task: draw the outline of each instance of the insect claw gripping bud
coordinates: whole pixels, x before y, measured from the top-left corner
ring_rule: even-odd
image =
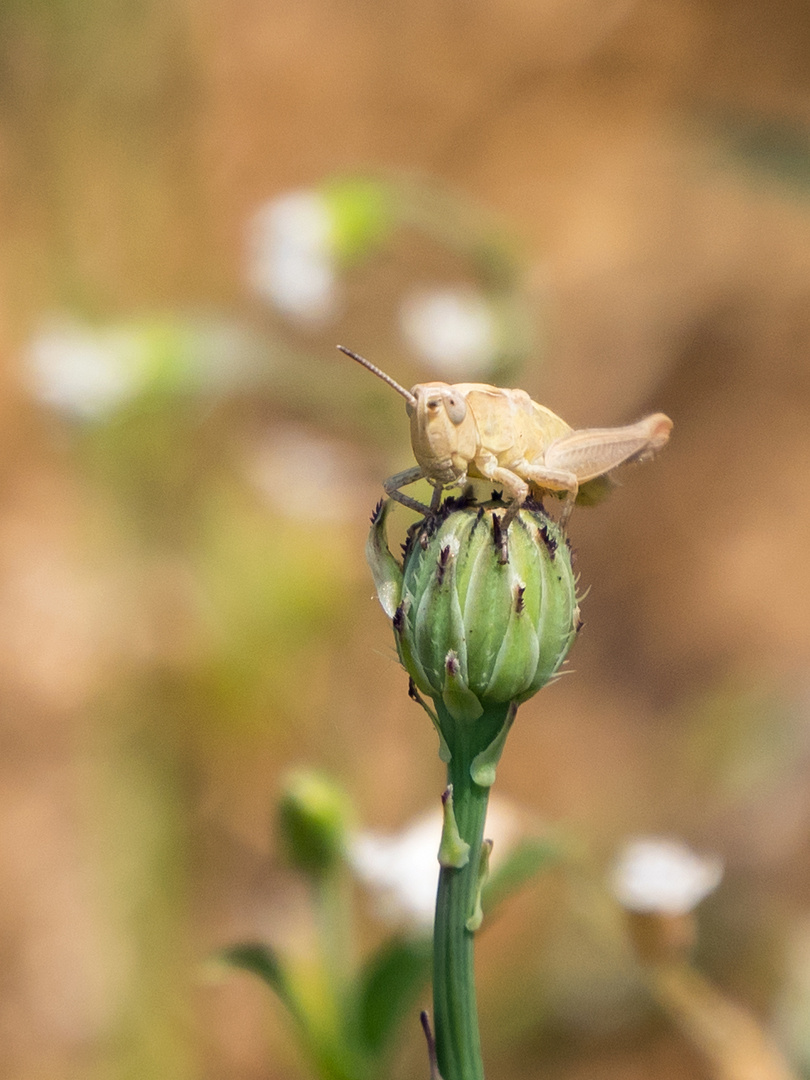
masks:
[[[409,535],[401,568],[388,550],[385,538],[385,511],[375,517],[367,547],[380,601],[392,621],[399,658],[408,672],[414,691],[433,699],[442,715],[449,715],[454,723],[473,723],[489,706],[524,702],[551,679],[562,664],[575,637],[577,614],[576,584],[570,561],[570,550],[561,529],[538,509],[520,509],[509,529],[509,563],[501,562],[499,546],[494,542],[503,505],[459,506],[453,502]]]

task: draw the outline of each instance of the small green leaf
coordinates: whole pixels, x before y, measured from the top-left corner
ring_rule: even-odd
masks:
[[[284,972],[283,966],[273,950],[264,943],[243,943],[228,947],[217,954],[216,958],[227,965],[256,975],[273,990],[295,1018],[300,1020],[300,1009]]]
[[[513,701],[509,706],[503,725],[498,733],[489,746],[475,757],[470,767],[470,775],[475,783],[483,787],[490,787],[494,784],[496,777],[496,769],[503,751],[506,739],[516,716],[517,706]]]
[[[542,871],[547,869],[561,858],[560,843],[548,838],[533,838],[523,840],[515,846],[490,875],[482,890],[482,902],[486,912],[491,913],[499,903],[520,889]]]
[[[358,1009],[359,1036],[364,1052],[371,1056],[381,1055],[388,1046],[401,1020],[413,1009],[415,1018],[418,997],[429,981],[432,956],[432,939],[427,936],[415,938],[394,939],[385,943],[368,961],[361,976]]]
[[[465,925],[468,932],[475,933],[479,930],[483,922],[484,915],[482,903],[482,893],[489,876],[490,859],[493,843],[491,839],[484,839],[481,845],[477,875],[476,891],[473,911],[466,921]]]
[[[438,855],[439,864],[444,868],[460,869],[467,865],[469,858],[470,846],[460,835],[454,811],[452,789],[450,784],[442,795],[443,821],[442,833]]]

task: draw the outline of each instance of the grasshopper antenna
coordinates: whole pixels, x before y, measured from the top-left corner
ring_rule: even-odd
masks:
[[[346,355],[358,362],[380,378],[399,393],[412,407],[416,407],[416,399],[412,393],[404,388],[392,378],[375,365],[363,357],[339,344],[337,348]]]

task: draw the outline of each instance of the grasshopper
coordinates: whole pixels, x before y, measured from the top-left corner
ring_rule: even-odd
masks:
[[[524,390],[499,388],[488,384],[427,382],[407,390],[371,362],[340,345],[338,349],[367,368],[404,397],[410,421],[412,446],[417,465],[391,476],[382,484],[388,496],[423,515],[437,512],[444,487],[465,484],[468,478],[481,478],[502,486],[508,505],[501,524],[504,539],[509,525],[530,493],[540,499],[545,491],[563,495],[562,525],[566,523],[582,485],[610,474],[621,465],[646,460],[667,443],[673,421],[658,412],[625,427],[573,429],[551,410],[534,402]],[[423,478],[435,488],[430,507],[403,493],[400,489]]]

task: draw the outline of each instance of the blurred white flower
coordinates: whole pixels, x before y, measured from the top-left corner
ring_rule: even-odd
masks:
[[[244,462],[248,479],[276,510],[288,517],[312,520],[349,522],[362,514],[366,492],[359,487],[356,479],[363,466],[359,451],[336,439],[331,439],[303,426],[276,423],[248,447]]]
[[[48,320],[23,350],[24,377],[34,397],[42,404],[71,418],[87,421],[102,420],[150,388],[160,388],[169,393],[186,392],[217,394],[244,387],[257,379],[261,370],[259,344],[239,325],[208,315],[200,317],[155,317],[136,322],[97,326],[80,324],[65,317]]]
[[[169,332],[174,334],[177,354],[173,380],[179,388],[214,395],[240,391],[260,383],[266,375],[268,364],[262,340],[244,325],[209,314],[202,313],[187,319],[179,319],[168,327]]]
[[[420,817],[394,835],[362,830],[354,834],[349,845],[349,860],[358,878],[368,886],[375,895],[377,913],[384,920],[394,923],[405,923],[418,930],[428,930],[433,922],[439,873],[438,852],[442,829],[442,812],[439,808]],[[514,845],[521,831],[520,814],[506,802],[492,798],[489,805],[484,835],[494,841],[491,866],[495,867]]]
[[[723,864],[718,858],[698,856],[682,843],[672,840],[656,838],[643,838],[628,843],[617,860],[612,877],[613,892],[622,906],[632,912],[680,915],[688,913],[717,887],[723,875]]]
[[[332,214],[327,200],[314,190],[301,190],[286,194],[267,203],[259,209],[250,222],[248,236],[247,273],[250,287],[262,298],[274,305],[283,315],[306,324],[319,324],[333,316],[337,308],[337,284],[334,260]]]
[[[426,290],[414,293],[402,302],[400,317],[402,330],[411,347],[438,373],[452,379],[483,374],[491,364],[496,344],[496,329],[492,309],[483,296],[469,288]]]
[[[95,329],[64,320],[54,320],[47,324],[33,337],[23,354],[25,374],[36,399],[59,412],[82,419],[95,419],[107,414],[135,395],[141,385],[145,359],[140,335],[136,329],[121,327]]]

